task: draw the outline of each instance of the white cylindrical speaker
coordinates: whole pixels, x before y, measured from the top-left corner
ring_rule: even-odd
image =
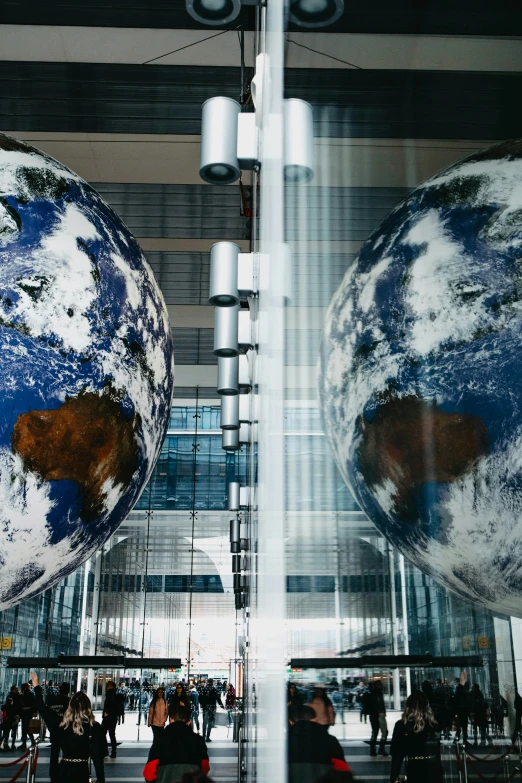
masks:
[[[226,97],[216,97],[208,100],[204,103],[202,109],[200,175],[202,179],[211,184],[228,184],[238,180],[240,171],[237,155],[238,118],[241,108],[239,103],[233,99]]]
[[[241,9],[241,5],[240,0],[186,0],[186,9],[191,17],[201,24],[212,26],[220,26],[225,25],[234,20],[238,15]]]
[[[219,307],[230,307],[239,304],[238,281],[238,260],[240,249],[237,244],[230,242],[218,242],[211,247],[210,260],[209,303]]]
[[[284,135],[284,174],[286,183],[304,184],[310,181],[314,175],[313,123],[313,112],[310,104],[300,99],[286,99],[284,103],[284,118],[285,122]]]
[[[239,429],[240,423],[239,419],[240,397],[243,395],[223,395],[221,401],[221,406],[220,425],[222,430],[235,429]]]
[[[214,347],[213,354],[219,357],[231,357],[239,355],[238,334],[238,323],[239,307],[235,306],[233,307],[215,307],[214,334]]]
[[[221,395],[235,395],[239,394],[239,356],[233,357],[218,357],[217,392]]]
[[[229,482],[227,489],[227,505],[228,511],[238,511],[240,507],[240,486],[239,482]]]
[[[237,429],[227,429],[222,431],[222,449],[229,451],[234,451],[240,449],[239,430]]]

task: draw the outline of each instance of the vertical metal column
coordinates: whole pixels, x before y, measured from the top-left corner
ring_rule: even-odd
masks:
[[[284,349],[285,341],[285,280],[283,258],[283,83],[284,57],[284,0],[269,0],[266,7],[266,24],[261,36],[261,49],[266,55],[266,67],[263,79],[261,117],[261,143],[259,281],[259,347],[256,373],[259,398],[257,581],[256,605],[253,618],[255,674],[256,713],[257,719],[256,783],[285,783],[287,778],[286,759],[286,732],[287,722],[285,692],[286,665],[285,644],[286,584],[284,531],[285,527],[284,393],[285,383]]]
[[[87,560],[84,566],[84,574],[82,600],[81,619],[80,629],[79,652],[80,656],[84,655],[85,649],[85,638],[87,631],[87,609],[88,587],[88,579],[90,571],[90,560]],[[83,669],[78,667],[77,684],[77,691],[81,690],[81,686],[83,677]]]
[[[391,624],[392,635],[393,655],[399,655],[398,632],[397,612],[395,582],[395,574],[394,551],[392,547],[388,545],[390,584],[391,614],[392,626]],[[401,709],[400,690],[400,672],[398,668],[393,668],[393,695],[394,709],[398,711]]]
[[[100,595],[101,587],[101,570],[103,554],[103,549],[96,555],[94,575],[93,602],[91,620],[90,643],[89,655],[95,655],[97,643]],[[88,669],[87,682],[87,694],[90,699],[93,700],[94,676],[94,669]]]
[[[399,554],[399,564],[401,587],[402,610],[403,622],[404,654],[409,656],[409,641],[408,618],[405,569],[405,562],[403,554]],[[408,697],[411,693],[411,671],[409,667],[405,668],[406,688],[406,696]]]

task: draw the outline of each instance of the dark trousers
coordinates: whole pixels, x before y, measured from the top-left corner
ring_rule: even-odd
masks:
[[[102,731],[109,734],[111,744],[111,748],[112,754],[116,754],[117,749],[116,734],[115,734],[117,722],[117,717],[108,716],[103,718],[102,725]]]
[[[2,739],[4,744],[8,746],[9,740],[9,736],[11,733],[11,741],[14,745],[16,738],[18,723],[8,719],[2,725]]]
[[[191,715],[191,725],[193,732],[195,726],[198,732],[199,732],[200,728],[199,717],[199,712],[197,711],[192,710]]]
[[[55,736],[51,735],[50,761],[49,774],[51,783],[59,783],[59,765],[60,745],[59,738]]]
[[[21,717],[21,742],[26,745],[28,735],[28,731],[29,723],[32,717],[32,710],[24,710]],[[34,743],[33,735],[29,734],[30,739],[32,744]]]
[[[457,712],[456,716],[457,718],[457,729],[456,738],[460,740],[460,735],[462,731],[462,738],[464,742],[468,742],[468,729],[469,713]]]
[[[215,708],[211,708],[207,709],[203,708],[203,737],[206,741],[210,736],[211,730],[214,726]]]
[[[153,744],[160,737],[164,727],[158,726],[151,726],[151,727],[153,734]]]

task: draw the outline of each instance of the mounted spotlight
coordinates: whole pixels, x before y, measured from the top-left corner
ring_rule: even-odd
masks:
[[[226,429],[222,431],[222,448],[227,451],[234,451],[239,450],[240,446],[239,431],[238,429]]]
[[[290,0],[289,15],[289,21],[294,24],[307,28],[315,28],[324,27],[332,24],[340,18],[344,11],[344,0]]]
[[[238,263],[240,248],[236,243],[223,241],[212,245],[210,254],[209,304],[220,307],[231,307],[239,303],[238,280]]]
[[[227,505],[228,511],[238,511],[240,507],[240,486],[239,482],[229,482],[227,488]],[[237,538],[239,541],[239,534]],[[232,525],[232,519],[231,522]]]
[[[300,99],[286,99],[284,103],[284,118],[285,122],[284,137],[284,174],[286,183],[304,184],[310,181],[314,175],[313,123],[313,112],[310,104]]]
[[[214,347],[213,354],[219,357],[231,357],[239,355],[238,334],[238,321],[239,309],[236,305],[235,307],[215,307],[214,338]],[[247,339],[246,336],[241,339]]]
[[[239,359],[244,357],[218,357],[217,392],[221,395],[235,395],[239,394]],[[244,378],[244,369],[242,375]]]
[[[245,395],[224,395],[221,400],[220,425],[222,430],[234,429],[239,430],[240,424],[239,416],[240,402],[240,397]]]
[[[241,109],[239,102],[227,97],[217,97],[207,100],[203,105],[202,110],[200,175],[203,180],[211,184],[229,184],[236,181],[240,175],[240,170],[237,152],[238,136],[238,119]]]
[[[201,24],[212,26],[219,26],[227,24],[235,19],[238,15],[241,9],[241,5],[240,0],[186,0],[186,9],[190,16]]]

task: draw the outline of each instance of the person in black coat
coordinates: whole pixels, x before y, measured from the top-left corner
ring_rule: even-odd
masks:
[[[391,749],[392,762],[390,773],[390,783],[395,783],[400,774],[403,761],[407,758],[407,777],[408,783],[442,783],[443,773],[441,762],[440,743],[439,737],[436,733],[437,726],[433,712],[425,695],[420,691],[415,691],[407,700],[405,710],[401,719],[395,725],[392,738]]]
[[[214,685],[214,680],[210,678],[207,684],[202,687],[199,692],[199,703],[202,708],[203,716],[203,737],[206,742],[210,742],[210,732],[214,726],[216,709],[218,702],[222,709],[225,709],[222,701]]]
[[[330,734],[324,725],[314,722],[316,715],[314,709],[307,705],[292,707],[290,714],[291,725],[288,732],[288,759],[289,783],[311,783],[330,770],[349,771],[342,748],[336,737]]]
[[[467,672],[463,671],[460,676],[456,689],[454,700],[454,709],[457,720],[457,731],[454,742],[458,742],[460,738],[461,732],[464,743],[468,743],[468,726],[470,711],[469,686],[467,679]]]
[[[9,736],[11,733],[11,749],[15,750],[15,743],[17,728],[23,712],[23,706],[17,685],[13,685],[2,708],[6,714],[5,719],[2,725],[3,751],[9,751]]]
[[[522,721],[522,698],[520,694],[517,689],[515,695],[514,704],[516,716],[515,719],[515,726],[514,731],[512,737],[512,743],[517,742],[521,731]],[[502,725],[503,723],[503,717],[502,719]]]
[[[105,734],[109,733],[111,744],[111,758],[116,758],[117,745],[116,736],[116,727],[119,718],[123,717],[124,709],[123,697],[117,693],[116,686],[113,681],[106,682],[106,696],[103,709],[102,729]]]
[[[381,680],[377,680],[370,685],[368,697],[364,700],[364,707],[367,711],[370,718],[372,733],[370,743],[370,755],[375,756],[377,752],[376,748],[378,735],[380,730],[381,736],[379,746],[379,753],[384,756],[388,755],[385,748],[386,741],[388,734],[388,728],[386,716],[386,709],[384,699],[384,694]]]
[[[191,720],[190,707],[171,705],[169,707],[169,725],[155,738],[148,757],[148,762],[143,771],[145,781],[154,781],[159,776],[161,768],[161,779],[163,783],[177,783],[184,773],[208,773],[210,768],[207,747],[203,738],[193,732],[190,726]]]
[[[68,707],[70,702],[70,687],[68,683],[62,683],[58,692],[54,687],[51,692],[48,691],[46,699],[46,707],[55,712],[61,722]],[[59,779],[59,773],[58,769],[60,749],[60,739],[57,731],[49,727],[51,746],[49,775],[52,783],[58,783]]]
[[[36,707],[41,716],[46,722],[51,732],[58,736],[62,757],[58,767],[58,783],[89,783],[90,778],[89,759],[93,762],[98,783],[105,783],[104,763],[105,739],[100,724],[96,722],[92,712],[91,703],[86,694],[82,691],[77,692],[71,699],[70,703],[61,721],[57,712],[45,705],[42,690],[39,685],[39,680],[37,674],[31,673],[32,685],[35,689],[35,701]]]

